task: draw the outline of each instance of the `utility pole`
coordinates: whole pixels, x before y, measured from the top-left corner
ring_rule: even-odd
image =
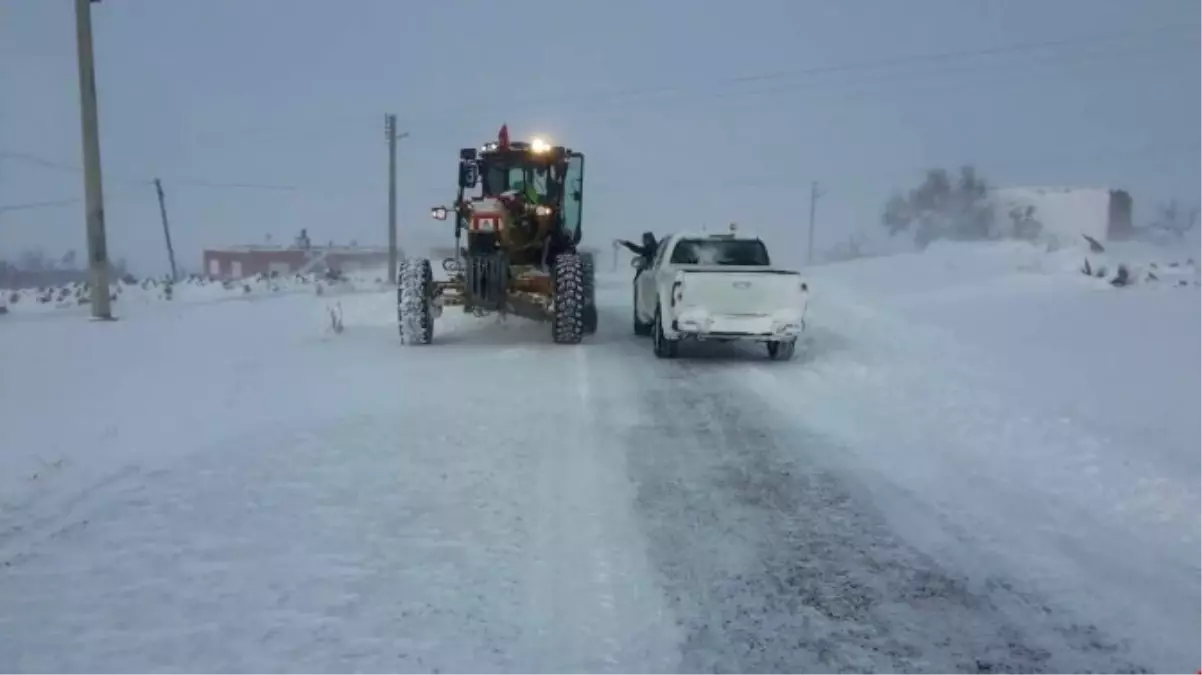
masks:
[[[820,188],[817,181],[813,181],[811,187],[809,217],[809,225],[807,249],[807,264],[813,264],[813,258],[816,208],[817,200],[825,194]]]
[[[389,248],[388,271],[389,284],[397,284],[397,240],[396,215],[396,115],[388,114],[385,121],[385,131],[389,146],[388,218],[388,244]]]
[[[78,62],[80,93],[88,259],[91,289],[91,311],[94,319],[112,320],[110,303],[109,272],[105,229],[96,88],[94,67],[90,5],[100,0],[75,0]]]
[[[396,174],[396,149],[397,141],[409,136],[408,132],[397,134],[395,114],[387,114],[385,122],[385,131],[389,146],[389,180],[388,207],[389,211],[388,220],[389,264],[388,270],[391,284],[397,284],[397,261],[398,255],[396,209],[396,189],[397,185]]]
[[[177,269],[169,227],[168,218],[165,203],[165,197],[160,178],[154,180],[159,203],[162,223],[170,266],[172,282],[178,281],[178,276]]]

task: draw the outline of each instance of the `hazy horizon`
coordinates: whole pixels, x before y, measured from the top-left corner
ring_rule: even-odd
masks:
[[[383,115],[394,111],[410,136],[399,143],[399,215],[402,246],[449,244],[451,231],[428,217],[428,207],[453,197],[457,149],[490,139],[504,122],[516,138],[540,134],[586,153],[585,244],[605,249],[612,238],[737,221],[765,235],[780,250],[803,254],[810,181],[820,183],[818,250],[859,231],[880,233],[879,215],[891,192],[915,186],[926,167],[974,164],[993,185],[1066,185],[1129,189],[1141,223],[1157,203],[1172,198],[1199,200],[1199,4],[1183,0],[1137,3],[1120,0],[947,0],[807,2],[673,3],[446,0],[441,2],[212,0],[203,3],[109,0],[92,5],[110,253],[143,274],[167,270],[153,177],[166,188],[177,257],[184,268],[198,271],[202,247],[290,240],[303,227],[315,242],[385,242],[387,159]],[[0,0],[0,258],[39,248],[51,255],[84,248],[74,16],[70,0]]]

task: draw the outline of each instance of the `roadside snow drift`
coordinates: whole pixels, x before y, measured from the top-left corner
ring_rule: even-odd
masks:
[[[337,278],[328,278],[320,274],[257,276],[244,279],[224,281],[192,276],[173,282],[169,280],[148,278],[140,281],[120,280],[110,284],[110,296],[114,314],[119,316],[125,308],[132,307],[136,309],[165,302],[187,304],[240,299],[258,299],[264,296],[301,293],[323,295],[381,289],[386,274],[381,270],[356,272]],[[0,289],[0,306],[5,314],[23,314],[61,312],[87,313],[91,292],[87,284],[77,283],[43,288]]]

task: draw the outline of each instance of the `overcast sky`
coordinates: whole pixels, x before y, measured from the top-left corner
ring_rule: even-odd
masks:
[[[809,183],[821,181],[819,249],[856,230],[879,231],[878,215],[891,190],[913,186],[925,166],[975,163],[992,183],[1122,187],[1133,191],[1138,218],[1168,196],[1199,200],[1199,2],[1192,0],[106,0],[92,6],[110,249],[143,273],[167,270],[152,177],[163,178],[180,263],[198,270],[202,247],[289,239],[304,226],[315,241],[386,241],[386,112],[396,112],[411,135],[400,143],[401,243],[450,242],[449,226],[428,219],[428,207],[453,197],[457,148],[490,140],[505,121],[516,139],[539,133],[586,153],[585,241],[605,247],[614,237],[739,221],[765,234],[778,250],[804,252]],[[80,198],[82,187],[74,17],[71,0],[0,0],[0,257],[35,246],[55,254],[85,247],[82,204],[12,210],[13,205]]]

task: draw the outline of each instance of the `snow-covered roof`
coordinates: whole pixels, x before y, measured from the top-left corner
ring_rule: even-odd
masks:
[[[384,246],[321,246],[315,245],[304,249],[291,245],[239,245],[210,248],[204,250],[210,253],[238,253],[271,252],[307,251],[312,253],[321,252],[344,254],[388,254],[388,248]]]

